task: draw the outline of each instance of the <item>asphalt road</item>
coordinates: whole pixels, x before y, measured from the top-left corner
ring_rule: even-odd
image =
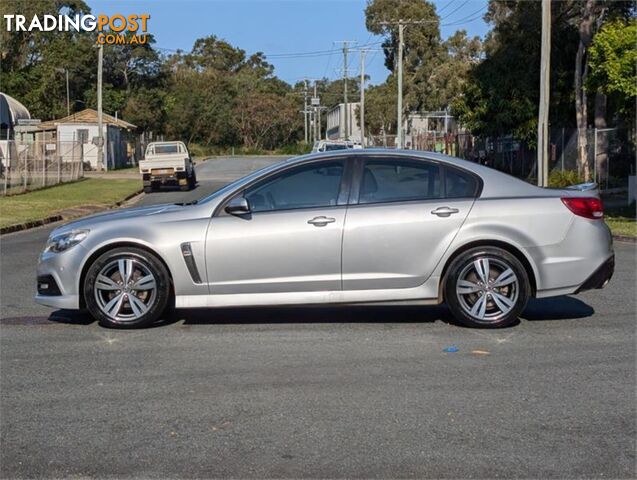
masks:
[[[466,329],[451,324],[445,307],[242,309],[179,311],[163,325],[148,330],[120,331],[101,328],[84,314],[50,310],[32,303],[34,263],[51,227],[1,237],[0,244],[0,396],[0,478],[65,477],[170,478],[300,478],[634,478],[636,439],[635,245],[616,243],[617,270],[608,288],[572,296],[531,302],[518,326],[496,331]],[[212,162],[201,165],[199,192],[203,194],[221,182]],[[189,193],[163,192],[146,196],[142,202],[184,201]],[[452,344],[459,349],[454,354],[442,351]]]

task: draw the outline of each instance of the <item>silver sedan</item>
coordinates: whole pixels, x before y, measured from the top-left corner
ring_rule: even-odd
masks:
[[[596,193],[539,188],[484,166],[430,152],[374,150],[352,150],[297,157],[257,171],[192,204],[165,205],[121,210],[77,220],[53,230],[38,264],[36,302],[56,308],[88,310],[102,325],[139,328],[156,322],[170,304],[178,308],[328,304],[431,305],[445,302],[459,323],[480,327],[500,327],[512,324],[522,312],[529,297],[552,297],[605,286],[614,271],[612,237],[603,219],[603,207]]]

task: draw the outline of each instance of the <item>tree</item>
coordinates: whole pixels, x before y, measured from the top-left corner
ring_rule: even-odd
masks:
[[[589,51],[589,66],[590,70],[586,90],[599,91],[608,96],[614,101],[617,111],[621,114],[630,122],[634,122],[635,116],[635,99],[637,95],[637,49],[635,42],[637,35],[637,21],[633,18],[628,20],[619,19],[606,23],[592,41]]]
[[[470,131],[476,134],[490,136],[513,134],[515,138],[531,146],[535,144],[537,132],[537,116],[539,97],[541,2],[490,1],[485,19],[493,26],[484,41],[484,58],[470,67],[467,80],[462,89],[462,94],[453,101],[452,111]],[[577,5],[572,2],[552,2],[552,43],[559,46],[551,51],[551,92],[550,117],[552,126],[572,126],[573,110],[572,80],[573,76],[573,60],[577,46],[577,32],[570,20],[576,13]]]
[[[439,95],[435,76],[438,67],[444,59],[444,48],[440,42],[439,21],[433,2],[419,0],[374,0],[369,2],[365,12],[367,30],[375,34],[387,36],[382,45],[385,55],[385,66],[395,73],[398,47],[398,19],[413,22],[405,27],[404,36],[403,67],[404,111],[441,108],[449,100]]]
[[[33,116],[46,120],[66,115],[66,90],[63,70],[68,69],[70,82],[71,100],[77,99],[84,100],[84,94],[95,78],[96,73],[93,67],[96,56],[93,34],[72,31],[66,32],[8,31],[3,29],[0,33],[0,73],[2,80],[2,89],[28,106]],[[0,15],[20,13],[29,18],[35,15],[81,14],[90,13],[88,6],[81,0],[17,0],[9,2],[0,2]]]
[[[395,100],[397,92],[396,80],[394,76],[390,76],[387,81],[380,85],[370,87],[366,90],[365,101],[365,119],[366,129],[375,134],[380,134],[384,137],[389,134],[395,134],[396,130],[396,105]],[[386,138],[383,143],[387,145]]]

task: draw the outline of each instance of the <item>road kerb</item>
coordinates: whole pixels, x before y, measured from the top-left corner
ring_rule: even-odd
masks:
[[[142,188],[119,201],[107,206],[85,205],[81,205],[63,210],[54,215],[45,218],[8,226],[0,228],[0,236],[7,234],[14,233],[42,226],[59,221],[67,221],[82,217],[87,215],[109,210],[127,204],[133,203],[144,193]]]

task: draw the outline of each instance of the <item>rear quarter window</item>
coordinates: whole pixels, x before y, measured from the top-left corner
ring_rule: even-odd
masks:
[[[478,188],[478,181],[473,175],[454,168],[447,167],[445,170],[445,198],[459,198],[476,197]]]

